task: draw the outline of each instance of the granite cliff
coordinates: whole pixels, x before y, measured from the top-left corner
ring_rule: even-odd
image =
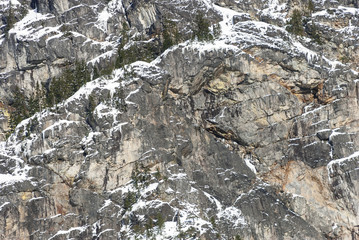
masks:
[[[359,235],[359,94],[358,57],[359,11],[357,1],[236,0],[170,1],[163,0],[61,1],[2,1],[0,7],[2,18],[0,53],[1,139],[0,150],[0,239],[319,239],[357,239]],[[70,97],[54,105],[44,107],[12,128],[9,120],[16,111],[14,103],[19,92],[27,100],[36,93],[38,84],[46,90],[65,69],[73,67],[79,60],[84,62],[92,77]],[[300,12],[300,26],[295,25],[295,15]]]

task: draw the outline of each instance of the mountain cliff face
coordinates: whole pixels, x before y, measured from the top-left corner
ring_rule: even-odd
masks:
[[[68,1],[2,1],[0,5],[2,20],[0,46],[0,129],[2,135],[0,145],[0,239],[322,239],[355,239],[359,237],[359,129],[358,36],[359,12],[357,1],[326,1],[243,0],[163,1],[156,0]],[[78,61],[84,61],[92,78],[70,97],[54,105],[43,106],[33,115],[12,128],[9,121],[16,112],[16,98],[20,93],[26,101],[37,94],[39,84],[47,92],[65,69],[71,69]],[[299,26],[295,16],[299,12]]]

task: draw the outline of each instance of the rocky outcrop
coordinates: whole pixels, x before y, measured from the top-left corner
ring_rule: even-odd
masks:
[[[163,32],[166,27],[167,22],[171,21],[178,32],[181,40],[191,39],[194,19],[193,14],[204,11],[212,22],[219,21],[218,13],[207,7],[205,3],[188,1],[179,3],[158,1],[82,1],[49,1],[37,0],[35,1],[12,1],[11,5],[7,2],[3,2],[0,6],[3,24],[0,28],[2,32],[0,43],[0,66],[1,76],[0,100],[6,105],[12,104],[14,96],[13,92],[16,87],[20,88],[27,97],[35,93],[37,85],[48,84],[52,78],[59,76],[63,71],[64,67],[72,66],[75,62],[86,61],[90,70],[107,71],[113,69],[117,56],[118,44],[123,41],[124,31],[128,29],[126,33],[130,38],[129,46],[135,42],[137,46],[144,46],[146,51],[152,51],[151,55],[156,56],[160,53],[163,40]],[[12,29],[7,29],[11,20]],[[5,124],[1,127],[7,130]],[[178,19],[183,19],[179,22],[175,23]]]
[[[132,34],[140,33],[155,37],[163,19],[185,19],[178,25],[184,35],[190,35],[191,14],[195,10],[207,11],[209,19],[214,22],[220,20],[222,32],[218,38],[210,42],[187,41],[170,48],[150,63],[138,61],[89,82],[67,100],[51,108],[46,109],[21,122],[7,141],[0,144],[0,185],[1,239],[195,239],[351,239],[355,238],[359,207],[358,190],[358,103],[356,61],[356,47],[350,49],[349,61],[343,61],[335,49],[355,35],[356,28],[347,19],[354,21],[358,15],[351,2],[314,1],[315,8],[311,16],[322,33],[322,46],[309,38],[295,36],[287,32],[284,25],[294,7],[307,7],[294,1],[249,1],[247,5],[241,1],[201,2],[184,1],[180,3],[169,1],[86,3],[78,6],[71,2],[32,1],[31,6],[37,10],[29,13],[42,19],[46,27],[54,29],[44,35],[45,46],[33,38],[37,35],[27,35],[21,40],[15,30],[24,25],[16,24],[0,47],[17,45],[17,54],[7,53],[4,75],[11,76],[24,86],[31,85],[25,76],[30,70],[42,72],[39,82],[55,75],[67,61],[84,57],[90,66],[107,53],[116,49],[121,29],[118,24],[124,19],[132,28]],[[71,37],[58,32],[59,18],[69,23]],[[11,61],[19,68],[8,72]],[[97,21],[109,16],[104,26]],[[49,43],[52,39],[56,43],[52,48]],[[82,28],[84,20],[91,23]],[[338,40],[341,33],[345,41]]]

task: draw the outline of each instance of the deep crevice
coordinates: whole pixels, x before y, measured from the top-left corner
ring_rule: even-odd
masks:
[[[213,126],[212,124],[212,126],[205,128],[205,130],[219,138],[220,138],[236,142],[238,145],[245,146],[250,146],[245,141],[238,136],[232,131],[230,130],[226,131],[216,126]]]

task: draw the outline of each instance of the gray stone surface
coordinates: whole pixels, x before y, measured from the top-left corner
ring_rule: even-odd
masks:
[[[217,40],[206,42],[188,41],[172,47],[151,63],[137,62],[87,83],[72,97],[54,107],[45,109],[19,124],[7,141],[0,143],[0,214],[0,239],[147,239],[154,237],[165,239],[316,239],[351,239],[359,215],[358,126],[358,82],[357,65],[356,22],[359,14],[352,1],[316,1],[313,16],[324,41],[320,46],[308,38],[290,35],[283,26],[295,7],[307,7],[303,1],[215,1],[217,5],[200,1],[81,1],[39,1],[31,1],[31,7],[37,9],[39,20],[32,22],[30,27],[42,30],[67,24],[63,30],[48,31],[37,39],[12,31],[0,38],[1,119],[8,118],[13,87],[22,86],[28,95],[34,91],[34,82],[44,82],[60,73],[63,67],[76,60],[85,59],[89,66],[104,66],[117,55],[100,58],[101,54],[116,50],[124,20],[131,28],[129,35],[137,37],[138,42],[159,38],[158,43],[164,40],[157,34],[164,20],[178,20],[178,28],[184,40],[190,38],[196,11],[204,11],[212,24],[222,20],[219,6],[237,11],[227,23],[232,25],[231,35],[224,33]],[[106,23],[96,21],[106,9],[113,14]],[[7,127],[7,120],[0,120],[3,133]],[[2,13],[6,11],[6,5],[0,5]]]

